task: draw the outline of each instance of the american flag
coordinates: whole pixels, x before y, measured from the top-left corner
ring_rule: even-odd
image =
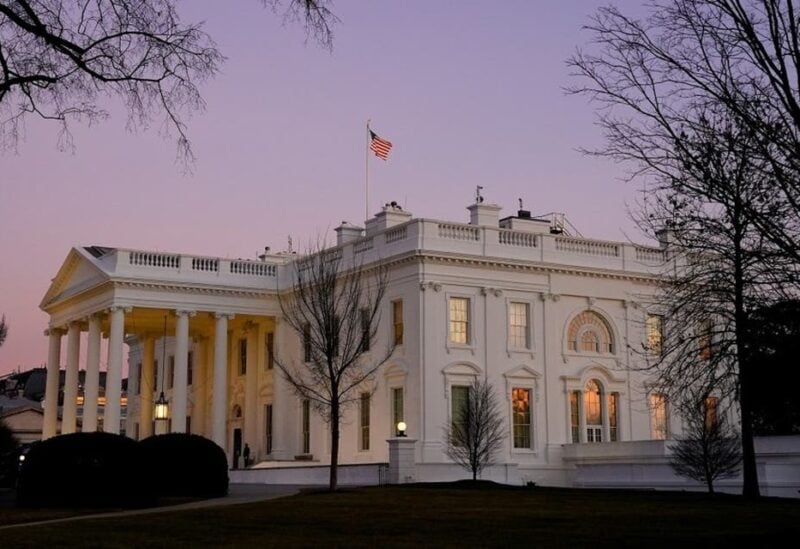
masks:
[[[374,132],[370,130],[371,139],[370,148],[375,154],[375,155],[384,160],[388,160],[388,155],[392,147],[392,143],[391,142],[380,137]]]

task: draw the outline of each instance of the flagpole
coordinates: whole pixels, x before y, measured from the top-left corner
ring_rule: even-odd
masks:
[[[371,119],[368,119],[366,125],[366,149],[365,172],[365,223],[369,218],[369,156],[370,150],[369,148],[371,139],[370,138],[370,125]]]

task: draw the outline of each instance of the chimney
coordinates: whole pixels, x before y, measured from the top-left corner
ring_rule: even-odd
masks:
[[[669,223],[659,230],[656,231],[655,234],[661,248],[667,248],[675,242],[675,237],[674,230],[671,223]]]
[[[488,226],[497,228],[499,225],[499,212],[502,208],[495,204],[486,204],[482,202],[477,202],[467,207],[470,212],[470,225],[483,226]]]
[[[364,229],[346,221],[342,221],[341,225],[335,229],[337,236],[337,246],[340,246],[344,244],[358,239],[362,237]]]
[[[366,235],[370,236],[392,227],[406,222],[412,219],[412,214],[404,210],[397,202],[394,201],[384,205],[381,211],[375,215],[372,219],[367,220],[366,225]]]

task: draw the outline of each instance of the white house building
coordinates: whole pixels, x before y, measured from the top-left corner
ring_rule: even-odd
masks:
[[[644,348],[659,352],[662,320],[651,308],[659,271],[666,261],[663,249],[570,236],[548,220],[531,218],[527,211],[500,220],[500,206],[477,202],[469,207],[469,224],[417,218],[396,206],[387,205],[362,228],[344,224],[337,229],[337,245],[331,249],[346,264],[355,259],[366,265],[380,260],[390,267],[378,345],[396,344],[390,358],[378,370],[374,388],[345,414],[340,459],[342,464],[376,464],[388,461],[387,439],[396,436],[396,424],[402,420],[413,443],[415,480],[446,480],[465,476],[444,454],[443,429],[472,379],[485,378],[492,383],[505,411],[508,435],[498,464],[486,474],[499,480],[557,485],[592,484],[584,472],[601,463],[625,463],[634,468],[664,460],[664,441],[681,429],[664,396],[651,391],[644,370]],[[91,246],[71,249],[40,305],[49,315],[48,395],[57,388],[62,339],[66,337],[66,384],[61,433],[76,430],[75,411],[66,403],[75,402],[81,345],[87,345],[85,399],[96,395],[102,333],[108,336],[105,426],[117,426],[125,344],[129,346],[127,435],[139,439],[153,434],[153,403],[163,389],[170,405],[170,430],[202,434],[219,444],[231,458],[247,444],[257,471],[288,465],[326,464],[330,445],[327,426],[292,390],[274,361],[302,357],[302,339],[282,321],[277,292],[290,290],[296,255],[285,253],[244,260]],[[45,406],[44,438],[57,434],[56,408]],[[97,418],[86,409],[82,429],[96,430]],[[630,477],[628,484],[648,485],[648,479]]]

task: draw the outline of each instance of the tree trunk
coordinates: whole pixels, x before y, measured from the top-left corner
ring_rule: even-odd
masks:
[[[734,279],[735,331],[737,360],[739,372],[739,399],[741,418],[742,461],[743,477],[743,495],[747,498],[756,498],[760,496],[758,481],[753,435],[750,390],[750,374],[751,370],[748,319],[745,310],[744,285],[744,257],[742,247],[742,242],[744,237],[743,218],[744,213],[738,188],[734,198]]]
[[[340,412],[338,399],[334,399],[331,405],[330,426],[331,424],[331,449],[330,464],[329,487],[329,491],[333,492],[337,489],[338,479],[338,457],[340,433]]]

